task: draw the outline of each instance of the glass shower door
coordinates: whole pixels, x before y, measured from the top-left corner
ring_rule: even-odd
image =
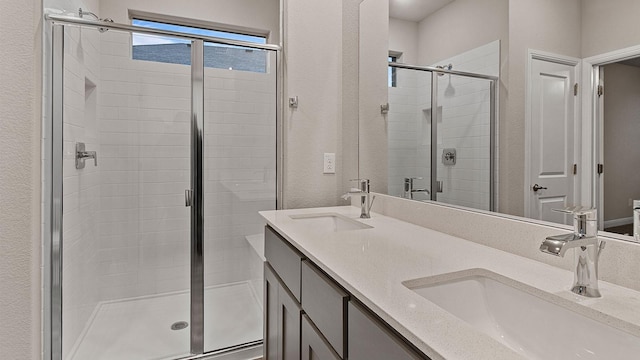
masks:
[[[204,43],[204,237],[204,352],[260,343],[263,337],[262,294],[263,233],[264,223],[257,211],[276,209],[276,53],[271,51]]]
[[[492,106],[491,81],[489,80],[450,74],[444,74],[438,78],[438,96],[437,101],[439,110],[437,132],[437,179],[439,187],[437,194],[437,201],[462,206],[491,211],[491,136],[491,122]]]
[[[163,359],[184,357],[190,354],[189,318],[190,314],[190,223],[189,208],[185,207],[184,190],[190,188],[190,116],[191,112],[190,43],[171,42],[163,45],[145,45],[144,51],[169,52],[174,56],[183,55],[187,64],[173,64],[131,59],[131,33],[112,30],[102,32],[92,28],[64,26],[63,110],[63,237],[62,244],[63,270],[62,293],[63,359]],[[84,143],[84,153],[78,148]]]

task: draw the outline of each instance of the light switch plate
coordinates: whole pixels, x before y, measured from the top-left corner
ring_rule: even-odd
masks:
[[[324,153],[324,168],[323,173],[328,174],[335,174],[335,153]]]

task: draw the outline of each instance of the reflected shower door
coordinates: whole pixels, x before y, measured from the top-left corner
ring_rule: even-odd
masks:
[[[162,359],[183,357],[190,353],[189,319],[190,313],[190,225],[189,208],[185,207],[184,190],[190,188],[190,136],[191,92],[189,43],[173,42],[173,51],[165,45],[146,45],[145,51],[183,56],[186,62],[172,64],[131,59],[132,34],[111,30],[101,33],[97,29],[65,26],[64,36],[63,113],[64,144],[63,173],[63,352],[63,359]],[[85,151],[95,151],[97,161],[87,157],[84,168],[76,167],[77,143],[85,143]]]
[[[204,47],[204,224],[204,352],[260,343],[263,337],[262,294],[263,233],[265,224],[257,211],[276,209],[276,53],[271,51],[216,45],[205,42]]]
[[[487,80],[448,74],[444,74],[438,78],[438,96],[437,101],[439,110],[438,114],[437,139],[437,180],[440,188],[436,194],[437,201],[462,206],[485,210],[490,210],[491,188],[490,190],[491,172],[491,81]]]
[[[431,73],[417,70],[390,67],[390,75],[394,78],[389,87],[388,140],[388,194],[418,200],[430,200],[431,150],[432,145],[431,132]]]

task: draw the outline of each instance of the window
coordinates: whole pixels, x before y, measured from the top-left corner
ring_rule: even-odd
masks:
[[[153,35],[134,33],[132,37],[132,59],[178,64],[191,65],[191,41],[183,39]],[[267,51],[242,47],[204,42],[204,66],[214,68],[265,73],[267,65]],[[251,35],[173,24],[133,18],[132,25],[184,33],[201,35],[226,39],[237,40],[259,44],[266,44],[266,36]]]
[[[397,87],[397,68],[394,68],[390,66],[388,68],[388,87]],[[391,55],[388,57],[388,61],[393,63],[397,62],[399,56],[395,55]]]

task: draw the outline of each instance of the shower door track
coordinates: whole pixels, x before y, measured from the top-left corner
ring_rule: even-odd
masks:
[[[204,348],[204,267],[203,249],[204,229],[203,203],[204,101],[204,42],[208,42],[276,52],[276,123],[277,143],[276,158],[277,174],[281,171],[282,142],[281,109],[282,95],[281,46],[270,44],[258,44],[226,39],[147,28],[122,24],[46,14],[45,19],[51,25],[52,42],[50,64],[51,76],[47,85],[51,98],[51,104],[47,112],[51,119],[51,126],[45,126],[44,133],[47,142],[45,146],[51,151],[51,161],[45,164],[44,171],[51,176],[50,180],[45,186],[45,215],[48,219],[48,228],[44,236],[45,263],[44,268],[44,359],[49,360],[63,360],[62,347],[62,278],[63,261],[62,257],[63,203],[63,118],[64,26],[69,25],[117,30],[174,37],[192,41],[191,78],[191,182],[192,200],[190,205],[191,215],[191,281],[190,285],[191,297],[190,306],[191,318],[190,355],[180,359],[202,359],[207,357],[255,347],[263,344],[263,340],[246,343],[206,352]],[[277,179],[276,199],[280,199],[281,192],[280,179]]]

